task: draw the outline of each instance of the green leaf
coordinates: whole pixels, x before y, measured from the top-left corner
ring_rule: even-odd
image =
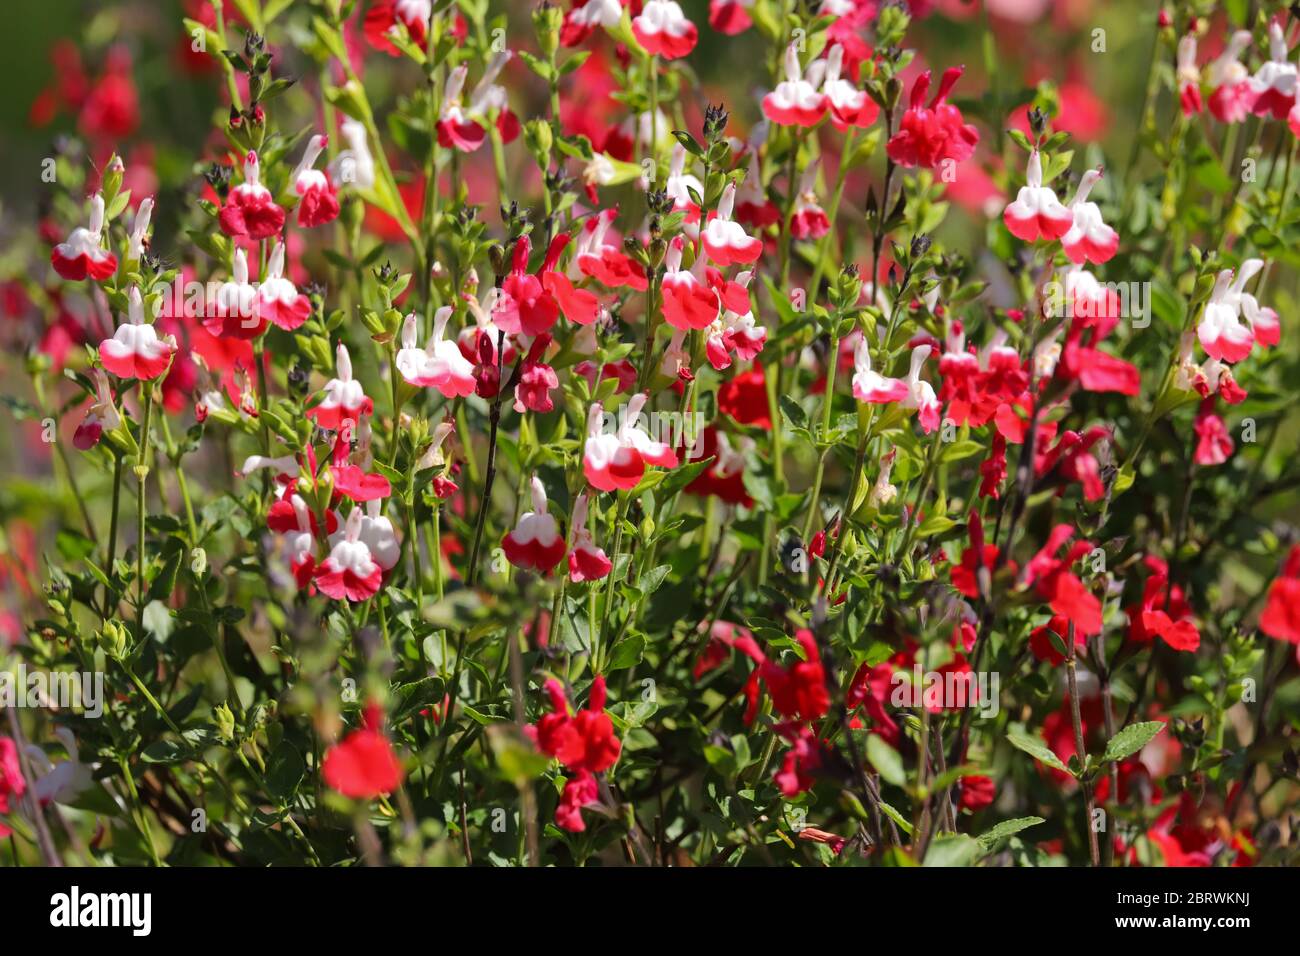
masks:
[[[413,716],[421,710],[441,702],[446,693],[443,679],[431,676],[397,687],[394,693],[397,700],[391,710],[391,721],[395,725]]]
[[[1129,725],[1118,732],[1108,741],[1102,760],[1107,761],[1118,761],[1140,750],[1152,739],[1165,728],[1162,721],[1151,721]]]
[[[1044,822],[1043,818],[1036,816],[1029,816],[1002,821],[977,838],[982,848],[987,851],[996,846],[1000,841],[1028,828]]]
[[[645,640],[642,635],[632,635],[620,641],[611,654],[607,667],[610,672],[635,666],[642,658],[644,652]]]
[[[884,780],[893,785],[903,787],[906,783],[906,776],[901,755],[877,734],[872,734],[867,737],[866,751],[868,759]]]
[[[1033,757],[1040,762],[1050,767],[1069,773],[1069,769],[1039,737],[1017,732],[1008,732],[1007,739],[1012,745]]]
[[[971,865],[979,857],[981,846],[978,841],[965,834],[955,834],[935,838],[927,851],[922,866],[927,867],[961,867]]]
[[[287,741],[281,741],[271,755],[268,764],[265,779],[268,794],[279,800],[282,807],[289,804],[306,772],[306,766],[303,758],[296,748]]]

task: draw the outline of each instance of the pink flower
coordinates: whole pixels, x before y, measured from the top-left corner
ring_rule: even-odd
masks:
[[[433,334],[423,350],[416,345],[417,319],[414,313],[408,314],[404,321],[402,333],[402,347],[396,355],[395,364],[399,373],[406,382],[417,387],[432,387],[446,398],[465,397],[474,393],[476,384],[473,365],[464,355],[456,342],[444,338],[445,328],[453,312],[452,307],[444,306],[435,312]]]
[[[1251,84],[1248,70],[1240,61],[1241,54],[1252,42],[1251,34],[1245,30],[1239,30],[1232,35],[1225,50],[1209,67],[1209,82],[1213,90],[1209,99],[1209,111],[1218,121],[1228,123],[1239,122],[1249,115],[1254,105],[1256,94]]]
[[[256,152],[250,150],[246,155],[243,168],[245,182],[232,188],[218,216],[221,229],[227,235],[233,237],[245,237],[255,240],[267,239],[280,233],[284,225],[286,211],[275,203],[271,191],[260,183],[259,161]]]
[[[912,350],[909,373],[905,381],[907,396],[900,402],[900,407],[918,411],[918,417],[924,432],[928,434],[934,431],[940,423],[941,408],[932,385],[920,378],[921,371],[932,350],[930,345],[921,345]]]
[[[555,407],[549,393],[560,386],[558,377],[553,368],[541,361],[551,341],[551,335],[543,333],[535,339],[520,368],[519,380],[516,385],[514,407],[516,411],[522,413],[526,410],[543,413],[550,411]]]
[[[1185,116],[1201,113],[1203,106],[1200,85],[1200,70],[1197,64],[1197,40],[1195,34],[1189,32],[1180,39],[1177,50],[1177,68],[1176,75],[1179,91],[1180,106]]]
[[[69,235],[66,241],[55,246],[51,255],[51,262],[55,270],[62,278],[74,281],[90,278],[96,281],[102,281],[111,277],[117,269],[117,257],[103,247],[103,236],[105,208],[102,196],[97,192],[90,200],[89,228],[77,227]]]
[[[1203,466],[1215,466],[1225,463],[1232,453],[1234,444],[1222,419],[1214,413],[1214,398],[1210,397],[1203,400],[1195,419],[1194,428],[1198,440],[1194,456],[1195,464]]]
[[[129,321],[118,326],[112,338],[103,340],[99,347],[100,363],[111,373],[122,379],[154,380],[167,372],[177,348],[174,338],[170,336],[159,338],[155,326],[143,322],[143,304],[139,288],[133,286],[128,295]]]
[[[661,285],[663,298],[662,307],[665,321],[673,328],[689,330],[706,328],[719,316],[719,301],[717,292],[698,277],[704,263],[698,258],[692,270],[681,269],[681,260],[685,245],[683,237],[679,235],[671,241],[664,263],[664,273]],[[720,242],[731,242],[732,236],[728,227],[733,226],[743,234],[743,230],[737,224],[727,221],[716,236]],[[729,255],[729,247],[722,247],[718,254]]]
[[[1250,353],[1254,340],[1254,332],[1247,326],[1242,324],[1239,318],[1241,307],[1239,292],[1232,283],[1233,272],[1230,268],[1219,273],[1209,300],[1204,306],[1202,316],[1197,328],[1197,336],[1207,354],[1223,362],[1233,363],[1245,358]]]
[[[548,513],[548,504],[545,489],[538,477],[534,475],[531,480],[530,487],[533,509],[525,512],[520,516],[514,529],[503,537],[502,544],[505,554],[510,563],[522,569],[530,569],[542,574],[549,574],[565,555],[566,547],[564,538],[560,535],[555,518]]]
[[[748,11],[753,8],[755,0],[710,0],[709,21],[711,27],[718,32],[728,36],[733,36],[748,30],[753,22]]]

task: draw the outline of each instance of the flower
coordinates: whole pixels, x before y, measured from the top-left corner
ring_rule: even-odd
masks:
[[[1287,61],[1288,49],[1282,26],[1276,18],[1269,22],[1270,59],[1261,65],[1249,82],[1250,92],[1254,100],[1251,108],[1256,116],[1266,116],[1271,114],[1274,119],[1285,119],[1296,104],[1297,66]]]
[[[794,720],[807,721],[817,720],[829,713],[830,701],[825,674],[816,641],[811,631],[801,628],[794,637],[804,656],[786,669],[767,658],[752,637],[746,634],[734,639],[735,647],[751,658],[758,667],[758,674],[772,699],[774,709],[783,716]]]
[[[341,342],[336,348],[336,377],[329,380],[324,387],[324,398],[317,404],[309,408],[306,413],[320,428],[331,431],[338,431],[346,419],[357,423],[362,416],[373,414],[373,401],[365,395],[362,383],[353,379],[350,356],[345,345]]]
[[[1233,363],[1245,358],[1250,352],[1254,342],[1254,334],[1251,328],[1239,322],[1242,302],[1232,284],[1233,274],[1232,269],[1223,269],[1218,275],[1211,296],[1204,306],[1201,319],[1197,326],[1197,336],[1207,355],[1224,362]]]
[[[1070,629],[1068,620],[1063,615],[1054,615],[1047,624],[1035,628],[1030,632],[1029,647],[1032,654],[1037,660],[1046,661],[1054,667],[1064,663],[1066,656],[1056,646],[1051,637],[1054,634],[1063,646],[1069,638]],[[1073,637],[1077,648],[1083,648],[1086,642],[1085,637],[1080,631],[1076,630]]]
[[[327,136],[318,134],[311,138],[301,160],[292,175],[293,190],[300,198],[298,209],[298,224],[306,229],[326,224],[337,218],[340,208],[336,188],[327,173],[313,168],[316,161],[328,143]]]
[[[329,787],[353,799],[371,800],[391,792],[400,786],[404,775],[401,763],[394,752],[391,744],[382,731],[383,715],[379,706],[372,702],[365,709],[361,728],[351,732],[340,742],[329,748],[322,760],[321,767],[322,778]]]
[[[285,261],[285,246],[283,242],[277,241],[269,258],[265,277],[257,291],[256,305],[257,315],[287,331],[292,331],[298,328],[310,317],[312,308],[310,300],[306,295],[299,293],[293,282],[283,276]]]
[[[816,163],[810,163],[802,175],[791,218],[791,234],[796,239],[804,240],[821,238],[829,232],[830,226],[829,219],[817,199],[815,189],[818,167]]]
[[[160,339],[154,326],[144,322],[143,304],[139,288],[133,286],[128,294],[128,321],[119,325],[111,338],[103,340],[99,346],[100,362],[107,371],[122,379],[155,380],[166,373],[177,350],[175,339],[169,335]]]
[[[827,95],[819,91],[801,68],[799,61],[799,43],[791,43],[786,50],[784,61],[784,78],[772,92],[765,95],[762,101],[762,112],[775,125],[809,127],[815,126],[825,114],[827,107]]]
[[[928,434],[938,427],[940,420],[941,408],[932,386],[920,378],[920,374],[926,360],[932,351],[930,345],[921,345],[912,350],[909,373],[905,381],[907,395],[901,402],[901,408],[912,409],[919,411],[918,417],[924,432]]]
[[[592,534],[587,528],[588,506],[588,496],[584,493],[579,495],[574,504],[570,525],[572,544],[568,557],[570,580],[576,583],[588,580],[597,580],[607,576],[612,569],[612,564],[603,549],[596,546]]]
[[[74,432],[73,443],[78,450],[86,451],[98,444],[105,429],[113,432],[121,423],[121,418],[116,408],[106,375],[101,369],[92,368],[90,372],[96,387],[96,399],[89,407],[83,419]]]
[[[719,389],[717,399],[719,412],[728,416],[739,424],[755,426],[770,431],[772,424],[763,369],[757,365],[747,371],[739,374],[723,384]]]
[[[555,518],[548,513],[548,504],[545,489],[539,478],[535,475],[531,477],[530,490],[533,508],[519,516],[514,529],[504,536],[501,543],[505,554],[510,563],[521,569],[530,569],[546,575],[564,558],[566,550],[565,539],[560,535]]]
[[[397,352],[395,365],[403,380],[415,387],[432,387],[446,398],[465,397],[474,393],[476,384],[473,365],[454,341],[444,339],[446,326],[453,312],[452,307],[444,306],[435,312],[433,333],[424,349],[416,346],[417,319],[414,313],[409,313],[404,320],[401,339],[402,347]]]
[[[748,11],[753,8],[756,0],[710,0],[709,19],[710,26],[718,32],[728,36],[734,36],[749,29],[753,22]]]
[[[703,259],[697,259],[691,271],[680,268],[685,245],[684,238],[678,234],[671,242],[664,263],[664,272],[661,284],[663,317],[668,324],[675,329],[694,330],[707,328],[719,315],[719,299],[716,290],[700,278],[699,274],[703,269]],[[724,220],[723,226],[715,234],[715,238],[721,243],[729,243],[735,240],[734,231],[738,229],[742,238],[745,234],[739,224]],[[718,246],[718,254],[731,260],[732,251],[728,245]]]
[[[693,50],[698,40],[698,31],[694,24],[686,17],[676,0],[646,0],[639,16],[632,19],[632,31],[638,43],[652,56],[657,55],[669,60],[685,57]]]
[[[431,0],[374,0],[366,10],[363,25],[365,37],[371,46],[392,56],[400,56],[401,52],[388,38],[399,26],[404,27],[412,43],[419,48],[424,46],[433,4]]]
[[[361,538],[363,510],[354,505],[342,530],[330,538],[331,548],[329,554],[316,570],[315,583],[321,592],[336,600],[346,600],[354,603],[364,601],[374,596],[382,585],[383,569],[375,559],[368,544]]]
[[[724,312],[707,328],[705,343],[707,357],[714,368],[720,370],[730,367],[733,353],[743,361],[752,361],[762,350],[766,342],[767,330],[757,322],[750,307],[748,288],[753,276],[752,272],[741,272],[734,282],[725,285],[723,294]],[[729,294],[732,286],[739,287],[739,293],[734,295]]]
[[[909,385],[900,379],[885,377],[874,371],[871,364],[870,347],[865,335],[862,335],[854,351],[854,374],[852,380],[852,391],[855,398],[864,403],[879,404],[906,400],[909,396]]]
[[[521,413],[527,410],[543,413],[552,411],[554,407],[550,392],[559,387],[559,379],[553,368],[541,361],[552,340],[550,334],[542,333],[534,341],[520,366],[518,380],[515,390],[514,410]]]
[[[560,313],[559,304],[540,278],[526,272],[531,249],[531,240],[525,235],[518,240],[514,250],[512,271],[504,280],[493,311],[494,321],[498,328],[508,333],[520,333],[533,336],[549,331],[558,319]],[[550,255],[540,272],[544,273],[551,270],[553,264]],[[551,255],[559,255],[553,248]]]
[[[1259,618],[1259,628],[1271,637],[1300,645],[1300,544],[1292,547],[1284,563],[1280,574],[1270,585],[1264,610]]]
[[[245,237],[255,240],[263,240],[279,234],[283,228],[285,219],[285,210],[275,203],[271,191],[260,183],[259,161],[255,151],[250,150],[246,155],[243,166],[244,182],[232,188],[218,216],[220,227],[225,234],[232,237]]]
[[[899,129],[887,143],[887,155],[896,163],[905,167],[919,166],[932,169],[947,161],[962,162],[971,156],[980,136],[974,126],[966,124],[958,108],[946,102],[947,97],[965,69],[959,66],[950,68],[944,72],[937,91],[928,108],[923,103],[931,81],[931,73],[927,70],[916,79],[911,90],[909,106],[900,120]]]
[[[824,77],[821,88],[829,107],[832,124],[842,133],[850,128],[867,129],[875,123],[879,114],[879,107],[866,92],[855,87],[853,83],[840,77],[843,67],[844,47],[837,42],[829,47],[824,59],[816,61],[812,66],[817,67],[824,64]]]
[[[1195,33],[1189,33],[1180,38],[1177,49],[1177,60],[1176,79],[1178,84],[1180,105],[1184,115],[1192,115],[1202,112],[1203,106],[1200,86],[1201,76],[1197,61],[1197,39]]]
[[[14,811],[10,801],[20,797],[26,792],[27,786],[23,773],[17,746],[11,737],[0,737],[0,814],[8,815]],[[0,838],[11,837],[12,831],[0,822]]]
[[[639,483],[647,467],[654,466],[673,468],[678,464],[677,456],[669,445],[654,440],[639,426],[638,419],[647,401],[647,393],[638,393],[629,398],[618,429],[612,434],[604,431],[604,412],[600,402],[593,403],[588,413],[588,432],[584,448],[583,470],[588,482],[599,491],[631,490]]]
[[[736,185],[729,182],[724,189],[715,215],[711,216],[704,229],[702,238],[704,249],[710,258],[724,268],[731,265],[753,263],[761,256],[763,249],[762,240],[748,235],[741,224],[731,219],[736,195]]]
[[[1223,464],[1233,452],[1234,444],[1222,419],[1214,413],[1215,398],[1211,396],[1203,399],[1194,423],[1194,429],[1198,440],[1194,455],[1194,463],[1203,466],[1212,466]]]
[[[1003,213],[1004,222],[1011,233],[1026,242],[1033,242],[1041,239],[1050,241],[1061,239],[1075,227],[1075,215],[1060,203],[1052,189],[1042,185],[1042,169],[1039,151],[1035,148],[1030,155],[1027,168],[1026,185],[1020,188],[1016,200],[1008,204]]]
[[[101,282],[111,277],[117,270],[117,257],[102,246],[105,214],[103,197],[97,192],[90,200],[89,228],[77,227],[69,235],[66,241],[55,246],[51,255],[51,263],[58,274],[64,279],[77,281],[88,278]]]
[[[1213,89],[1208,103],[1209,111],[1218,121],[1228,123],[1239,122],[1251,113],[1256,95],[1248,70],[1240,61],[1241,54],[1252,42],[1251,33],[1245,30],[1239,30],[1233,33],[1223,52],[1209,67],[1209,84]]]
[[[1103,263],[1111,259],[1118,249],[1119,237],[1117,232],[1103,222],[1099,208],[1096,204],[1087,200],[1089,193],[1102,176],[1102,169],[1098,168],[1084,172],[1074,197],[1068,207],[1073,214],[1073,221],[1069,230],[1061,239],[1066,254],[1075,263],[1090,261],[1094,263]]]
[[[203,313],[202,320],[205,328],[211,335],[245,340],[255,339],[265,331],[269,318],[263,315],[258,303],[258,288],[250,282],[246,253],[242,248],[236,248],[232,258],[231,277],[219,286],[209,307]]]
[[[341,122],[340,129],[343,138],[349,143],[348,148],[340,151],[330,165],[328,172],[330,182],[349,184],[361,189],[373,188],[375,181],[375,163],[369,147],[365,127],[361,122],[347,117]]]
[[[1057,524],[1051,532],[1047,543],[1026,565],[1022,583],[1027,586],[1033,585],[1056,613],[1074,625],[1077,632],[1086,637],[1100,633],[1102,626],[1102,607],[1100,602],[1070,569],[1074,562],[1092,550],[1092,546],[1087,540],[1081,540],[1072,545],[1064,559],[1058,558],[1056,553],[1075,535],[1075,529],[1067,524]]]

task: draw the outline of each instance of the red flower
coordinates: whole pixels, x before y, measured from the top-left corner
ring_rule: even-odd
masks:
[[[18,750],[14,740],[8,737],[0,737],[0,814],[11,814],[14,808],[10,804],[10,798],[19,798],[26,791],[26,785],[19,760]],[[11,836],[11,830],[0,823],[0,838]]]
[[[992,804],[996,795],[996,787],[994,781],[986,776],[973,775],[964,777],[960,780],[960,793],[959,806],[974,813]]]
[[[1058,650],[1050,635],[1055,634],[1063,645],[1068,640],[1069,630],[1069,623],[1066,618],[1055,614],[1047,624],[1036,628],[1030,633],[1029,644],[1031,652],[1036,659],[1049,662],[1055,667],[1066,661],[1065,654]],[[1076,629],[1074,639],[1077,647],[1084,647],[1085,636]]]
[[[1292,548],[1285,563],[1281,574],[1270,587],[1265,608],[1259,620],[1259,628],[1272,637],[1300,645],[1300,544]]]
[[[980,136],[974,126],[967,124],[957,107],[947,103],[946,98],[964,71],[964,67],[953,67],[944,72],[935,96],[927,109],[924,102],[931,80],[931,73],[927,70],[918,77],[912,88],[909,105],[900,122],[899,130],[887,143],[887,153],[894,162],[907,167],[920,166],[933,169],[946,160],[960,162],[970,157]]]
[[[1198,440],[1194,455],[1195,464],[1203,466],[1213,466],[1223,464],[1233,452],[1234,444],[1221,417],[1213,413],[1215,399],[1211,396],[1202,402],[1195,420],[1194,427]]]
[[[774,708],[783,716],[798,720],[815,720],[825,715],[829,710],[830,703],[825,674],[816,641],[811,631],[802,629],[794,637],[804,651],[804,659],[796,662],[787,669],[768,659],[751,636],[743,635],[735,640],[735,646],[758,664],[758,672],[772,699]]]
[[[526,730],[542,752],[555,758],[568,768],[577,772],[577,776],[566,784],[555,818],[557,825],[574,832],[586,829],[579,811],[598,800],[598,785],[594,775],[612,767],[619,757],[621,745],[609,716],[604,711],[606,688],[604,676],[597,676],[591,685],[587,707],[570,716],[566,694],[557,680],[549,679],[544,688],[551,701],[552,711],[542,716],[536,725],[530,725]]]
[[[243,168],[245,181],[231,189],[226,201],[219,214],[219,224],[225,234],[232,237],[246,237],[256,240],[267,239],[280,233],[284,225],[286,211],[275,203],[271,192],[260,183],[260,172],[257,154],[250,150],[246,155]]]
[[[382,732],[383,713],[379,706],[372,702],[365,710],[362,727],[349,734],[339,743],[330,748],[324,756],[321,767],[322,778],[329,787],[351,798],[368,800],[390,793],[400,785],[403,777],[402,767],[389,741]]]
[[[772,427],[763,369],[756,366],[749,371],[739,374],[721,386],[718,393],[718,410],[741,424],[753,425],[766,430]]]

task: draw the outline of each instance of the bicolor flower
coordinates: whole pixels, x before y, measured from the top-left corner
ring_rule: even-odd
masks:
[[[309,297],[299,292],[294,283],[283,275],[285,264],[285,244],[277,240],[269,259],[265,278],[258,288],[256,303],[257,313],[263,321],[268,320],[283,330],[292,331],[300,327],[310,317],[312,308]]]
[[[699,223],[701,209],[691,197],[692,190],[696,196],[703,197],[704,187],[698,178],[692,174],[685,172],[687,159],[687,150],[679,143],[674,146],[671,156],[669,175],[663,189],[674,201],[674,211],[684,213],[684,223],[689,227]],[[687,233],[695,234],[689,228]]]
[[[276,204],[270,190],[260,183],[260,168],[256,152],[250,150],[246,155],[243,166],[244,182],[232,188],[218,216],[220,227],[225,234],[232,237],[245,237],[255,240],[263,240],[279,234],[283,228],[285,220],[285,210]]]
[[[1027,166],[1026,185],[1020,188],[1016,199],[1005,207],[1003,216],[1004,222],[1011,233],[1026,242],[1059,240],[1074,227],[1074,214],[1059,201],[1054,191],[1042,183],[1042,167],[1039,151],[1035,148],[1031,153]]]
[[[979,138],[976,128],[966,123],[959,109],[947,102],[947,97],[965,69],[959,66],[950,68],[943,73],[937,92],[927,108],[924,101],[931,81],[931,72],[925,71],[917,78],[911,91],[909,106],[900,121],[899,130],[887,142],[887,153],[894,162],[905,167],[921,167],[933,169],[946,161],[961,162],[971,157]]]
[[[571,547],[568,558],[570,580],[576,583],[589,580],[597,580],[605,577],[612,569],[612,564],[603,549],[596,546],[593,536],[587,526],[588,510],[588,496],[583,492],[574,502],[571,520]]]
[[[145,197],[136,211],[128,244],[127,261],[131,262],[140,260],[149,241],[148,233],[154,206],[154,201],[152,197]]]
[[[1250,328],[1240,322],[1240,307],[1239,290],[1233,291],[1233,270],[1225,269],[1218,274],[1214,288],[1209,299],[1203,308],[1202,317],[1197,327],[1198,339],[1208,355],[1227,363],[1234,363],[1248,356],[1254,342],[1254,334]]]
[[[709,23],[712,28],[723,35],[730,36],[737,35],[749,29],[753,22],[749,12],[754,7],[756,0],[710,0]]]
[[[721,195],[716,215],[710,218],[704,229],[702,240],[705,251],[712,260],[724,268],[731,265],[753,263],[761,256],[763,249],[762,240],[748,235],[741,224],[732,220],[736,191],[735,183],[728,183]]]
[[[1280,325],[1277,313],[1274,309],[1260,305],[1255,296],[1244,291],[1245,286],[1264,266],[1264,261],[1255,257],[1243,261],[1229,290],[1230,294],[1238,304],[1241,314],[1249,323],[1257,343],[1265,347],[1276,345],[1280,340]]]
[[[632,31],[638,43],[652,55],[657,55],[669,60],[685,57],[693,50],[698,40],[698,29],[685,15],[676,0],[646,0],[639,16],[632,19]]]
[[[62,278],[73,281],[89,278],[100,282],[111,277],[117,269],[117,257],[103,247],[103,236],[105,213],[104,201],[101,194],[97,193],[89,201],[90,212],[88,227],[77,227],[69,235],[66,241],[56,245],[51,254],[51,263],[56,271]]]
[[[435,312],[433,333],[423,350],[417,346],[417,319],[413,312],[405,317],[401,339],[402,346],[395,358],[396,368],[406,382],[417,387],[435,389],[446,398],[466,397],[474,393],[475,385],[474,366],[464,355],[455,341],[444,338],[445,329],[454,310],[449,306],[444,306]]]
[[[1085,262],[1104,263],[1113,257],[1118,249],[1119,237],[1117,231],[1104,223],[1100,210],[1096,203],[1088,201],[1088,195],[1102,176],[1101,168],[1087,170],[1083,175],[1076,193],[1068,208],[1073,213],[1073,223],[1061,241],[1067,256],[1075,263]]]
[[[290,493],[287,498],[276,502],[268,514],[268,525],[274,530],[281,531],[281,537],[295,582],[300,590],[306,590],[312,585],[316,572],[314,519],[304,499],[296,493]],[[281,512],[281,520],[273,521],[276,511]]]
[[[754,273],[748,271],[739,274],[734,284],[744,291],[743,301],[734,302],[735,310],[724,301],[724,312],[708,328],[705,341],[707,357],[714,368],[720,370],[727,368],[731,365],[731,352],[744,361],[750,361],[761,352],[766,342],[767,330],[757,323],[750,307],[747,289]]]
[[[297,217],[298,224],[306,229],[329,223],[338,216],[340,209],[336,187],[331,181],[328,173],[314,168],[315,163],[329,142],[326,136],[318,134],[311,138],[292,177],[293,189],[299,198]]]
[[[211,303],[204,313],[202,321],[207,331],[214,336],[250,340],[260,335],[267,327],[267,318],[258,310],[258,288],[249,281],[249,273],[245,251],[236,247],[232,259],[231,277],[218,287]]]
[[[354,506],[343,528],[331,538],[331,551],[317,569],[314,581],[321,592],[336,600],[346,600],[354,603],[364,601],[374,596],[382,585],[383,570],[361,535],[364,513],[360,506]]]
[[[400,25],[404,27],[412,44],[422,48],[425,44],[428,25],[432,10],[432,0],[374,0],[366,11],[363,23],[364,35],[371,46],[392,56],[400,56],[401,52],[391,41],[389,37]]]
[[[584,448],[584,474],[592,486],[602,491],[630,490],[638,484],[649,466],[675,468],[679,462],[670,445],[655,441],[641,428],[637,421],[647,401],[646,393],[637,393],[627,401],[618,430],[611,434],[603,431],[603,406],[597,401],[589,410],[587,439]]]
[[[524,512],[519,518],[514,529],[503,536],[501,544],[507,559],[516,567],[527,570],[533,570],[543,575],[549,574],[565,555],[566,545],[564,537],[560,534],[556,520],[548,511],[548,503],[544,486],[535,474],[530,483],[532,510]]]
[[[86,451],[98,444],[105,430],[112,431],[121,424],[121,417],[116,408],[107,377],[100,368],[92,368],[90,372],[96,388],[96,396],[74,433],[73,440],[74,445],[78,450]]]
[[[608,30],[616,28],[621,20],[623,7],[619,0],[575,0],[574,8],[566,13],[561,31],[561,43],[568,48],[581,44],[598,25]]]
[[[814,62],[810,68],[810,73],[815,69],[824,69],[824,78],[820,85],[829,107],[832,122],[836,129],[843,132],[851,128],[865,129],[874,124],[879,116],[879,107],[865,91],[859,89],[850,81],[842,77],[844,47],[836,42],[829,50],[825,58]]]
[[[1297,66],[1287,61],[1288,50],[1282,27],[1278,19],[1272,19],[1269,26],[1270,59],[1260,66],[1250,81],[1250,87],[1254,100],[1252,107],[1254,114],[1260,116],[1271,115],[1274,119],[1285,120],[1296,103],[1297,83]]]
[[[139,287],[133,287],[128,294],[128,321],[119,325],[112,338],[103,340],[99,347],[100,362],[107,371],[122,379],[154,380],[166,373],[177,350],[175,339],[170,335],[160,338],[154,326],[144,322],[144,309]]]
[[[883,376],[872,369],[869,343],[864,335],[859,341],[854,352],[854,374],[852,380],[852,391],[855,398],[861,402],[879,404],[905,400],[909,395],[908,384],[900,379]]]
[[[906,379],[907,395],[900,403],[901,408],[918,410],[918,417],[924,432],[929,434],[940,424],[941,408],[933,388],[929,383],[920,378],[921,371],[932,350],[929,344],[918,346],[912,350],[909,373]]]
[[[371,189],[375,183],[375,162],[368,144],[367,135],[364,125],[358,121],[350,118],[345,118],[340,125],[341,134],[348,144],[348,148],[340,151],[330,165],[328,170],[330,182],[342,185],[352,185],[360,189]]]
[[[328,381],[324,388],[324,398],[320,403],[308,409],[306,413],[320,428],[330,431],[338,431],[347,419],[357,423],[363,415],[373,414],[373,401],[365,395],[362,383],[353,378],[350,356],[345,345],[340,342],[336,351],[336,376]]]
[[[581,274],[595,279],[608,288],[629,288],[635,291],[646,291],[647,279],[641,266],[625,254],[615,245],[604,241],[607,233],[618,212],[617,207],[611,207],[588,219],[574,256],[574,264]]]
[[[1177,55],[1176,81],[1178,86],[1180,106],[1184,115],[1200,114],[1203,108],[1201,89],[1201,71],[1197,64],[1197,39],[1194,33],[1188,33],[1179,40]]]
[[[1240,61],[1241,55],[1253,40],[1249,31],[1239,30],[1232,35],[1222,54],[1210,64],[1208,80],[1212,90],[1208,103],[1209,111],[1218,121],[1228,123],[1239,122],[1249,115],[1254,104],[1255,94],[1248,69]]]
[[[830,228],[829,219],[817,199],[815,187],[818,170],[817,163],[810,163],[803,172],[795,199],[791,220],[791,235],[798,240],[818,239],[826,235]]]
[[[773,91],[765,95],[762,101],[762,109],[764,116],[773,123],[782,126],[813,127],[822,119],[827,109],[827,96],[822,92],[807,78],[799,63],[799,44],[793,43],[787,47],[784,60],[784,78]]]

